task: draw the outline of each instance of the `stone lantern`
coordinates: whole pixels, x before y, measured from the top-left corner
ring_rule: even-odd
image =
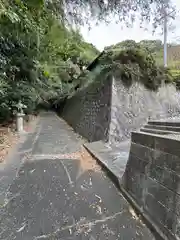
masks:
[[[28,107],[20,102],[22,101],[19,101],[19,102],[16,106],[18,110],[17,112],[16,119],[16,124],[17,132],[20,133],[24,133],[24,131],[23,120],[25,115],[23,109],[27,108]]]

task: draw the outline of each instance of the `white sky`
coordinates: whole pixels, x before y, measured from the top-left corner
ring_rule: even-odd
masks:
[[[141,28],[140,29],[138,21],[137,23],[136,21],[133,28],[128,28],[124,27],[122,23],[115,24],[113,22],[109,24],[102,23],[97,26],[93,26],[89,32],[88,27],[82,27],[81,32],[83,35],[86,41],[87,41],[94,44],[99,50],[103,50],[105,46],[107,46],[118,43],[119,42],[128,39],[132,39],[136,41],[139,41],[145,39],[159,39],[163,40],[163,36],[160,33],[160,31],[157,31],[153,36],[151,25],[147,26],[147,30]],[[169,30],[168,35],[168,42],[176,42],[178,37],[180,41],[180,12],[179,12],[177,17],[175,21],[173,21],[173,26],[175,26],[175,30]],[[179,0],[175,0],[173,1],[176,5],[178,10],[180,11],[180,1]]]

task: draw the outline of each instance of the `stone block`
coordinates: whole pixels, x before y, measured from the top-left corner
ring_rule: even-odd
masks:
[[[176,132],[166,130],[156,129],[152,128],[154,127],[150,128],[144,128],[144,127],[139,130],[142,132],[153,134],[164,135],[172,134],[176,134]]]
[[[146,174],[146,173],[148,166],[148,162],[141,159],[132,154],[130,154],[129,157],[128,163],[131,168],[134,169],[134,172],[138,172],[141,173]]]
[[[153,152],[153,162],[152,162],[153,164],[165,169],[169,169],[167,170],[172,171],[178,174],[180,173],[180,157],[164,152],[156,150],[152,150]]]
[[[139,144],[150,148],[153,149],[165,152],[170,154],[175,155],[180,157],[180,141],[173,139],[167,138],[162,136],[158,136],[150,134],[148,134],[137,132],[132,132],[132,138],[131,138],[133,143]]]
[[[155,199],[169,209],[173,212],[180,216],[180,195],[177,194],[173,191],[163,186],[156,181],[148,177],[146,181],[147,187],[147,192],[151,194]]]
[[[145,125],[144,128],[149,129],[153,129],[166,130],[174,132],[180,132],[180,127],[174,126],[168,126],[164,125],[166,126],[160,125]]]
[[[154,149],[154,140],[153,135],[149,134],[147,134],[139,132],[133,132],[132,131],[131,136],[132,143],[140,144],[141,145]]]
[[[133,155],[138,157],[139,158],[140,158],[145,161],[150,162],[148,161],[152,161],[153,155],[154,153],[152,149],[148,147],[132,142],[131,145],[130,151],[130,155],[133,154]]]
[[[172,172],[165,169],[159,167],[155,165],[151,165],[150,167],[149,176],[150,177],[154,179],[161,184],[166,187],[170,189],[174,192],[180,194],[180,176],[175,173]]]
[[[180,235],[179,218],[176,214],[176,213],[167,208],[157,201],[151,194],[147,194],[146,196],[144,208],[145,212],[150,216],[152,220],[161,230],[163,232],[168,236],[174,236],[175,238],[175,234],[179,237]],[[169,237],[169,239],[173,239],[171,238]]]
[[[178,174],[180,174],[180,157],[164,152],[157,150],[152,149],[145,146],[139,145],[141,144],[132,143],[131,145],[130,154],[132,154],[144,160],[145,161],[151,161],[152,163],[153,164],[163,168],[166,168],[177,173]]]
[[[176,120],[177,121],[163,121],[157,120],[155,121],[148,121],[148,124],[152,125],[161,126],[167,126],[180,127],[180,122]]]
[[[154,198],[151,194],[147,194],[145,198],[144,204],[144,208],[148,214],[153,220],[157,225],[159,221],[162,225],[166,226],[167,219],[168,209],[165,207]]]
[[[141,207],[143,204],[143,192],[145,181],[145,175],[141,173],[135,169],[130,166],[128,162],[128,164],[125,173],[123,177],[123,185],[126,190],[127,191],[128,191],[131,196],[132,194],[132,196]]]

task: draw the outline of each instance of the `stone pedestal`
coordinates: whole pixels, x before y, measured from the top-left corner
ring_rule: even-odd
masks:
[[[25,114],[23,113],[17,113],[16,120],[16,128],[18,133],[23,133],[24,132],[23,121]]]

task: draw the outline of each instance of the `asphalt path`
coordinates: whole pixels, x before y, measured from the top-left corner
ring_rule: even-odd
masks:
[[[76,135],[72,130],[64,121],[53,114],[48,113],[41,116],[40,120],[34,134],[34,142],[27,139],[19,149],[20,153],[28,151],[31,151],[31,156],[21,163],[15,177],[8,186],[3,204],[1,204],[0,213],[0,240],[36,240],[40,239],[55,240],[103,240],[107,239],[112,240],[126,240],[139,239],[150,240],[155,239],[153,235],[149,230],[135,214],[130,205],[108,177],[104,171],[92,169],[82,169],[82,162],[78,159],[72,159],[57,157],[65,153],[70,153],[78,151],[83,140]]]

